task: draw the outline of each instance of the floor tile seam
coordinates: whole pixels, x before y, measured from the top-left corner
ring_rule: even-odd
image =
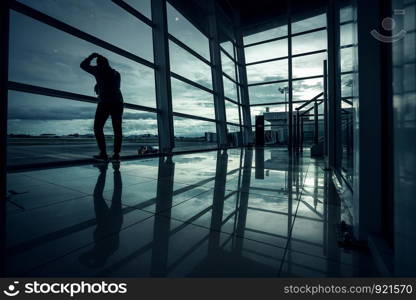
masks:
[[[88,197],[92,196],[88,194],[82,194],[84,195],[77,196],[73,198],[63,200],[46,204],[42,206],[36,207],[29,209],[22,210],[20,213],[10,214],[13,215],[17,215],[21,213],[30,212],[40,209],[44,209],[52,206],[64,203],[71,201],[73,201]],[[17,204],[22,205],[20,206],[24,207],[23,204],[19,203]]]
[[[248,238],[242,235],[240,235],[233,233],[228,232],[212,228],[199,224],[194,223],[192,222],[184,221],[180,219],[173,217],[169,217],[162,215],[157,215],[167,219],[171,219],[179,222],[191,225],[211,231],[218,233],[222,233],[227,235],[229,236],[233,236],[240,239],[247,240],[265,245],[283,250],[286,248],[284,247],[283,247],[269,243],[251,238]]]
[[[49,182],[47,183],[52,184],[59,187],[62,187],[69,190],[85,194],[86,195],[90,195],[90,196],[94,194],[94,190],[93,190],[90,192],[80,191],[82,190],[78,189],[66,186],[66,185],[58,183]],[[123,186],[125,187],[129,187],[154,181],[155,180],[150,180],[146,182],[136,183],[134,183]],[[105,187],[103,192],[107,192],[110,190],[106,190]],[[95,187],[95,184],[94,185]]]
[[[206,193],[214,189],[209,189],[211,190],[206,190],[199,193],[191,197],[180,202],[173,205],[168,208],[162,210],[158,212],[155,212],[156,215],[161,215],[162,213],[172,209],[173,208],[177,206],[193,199],[201,195],[202,194]]]
[[[92,242],[85,244],[70,251],[66,253],[65,254],[43,263],[42,264],[32,268],[24,273],[25,274],[29,274],[48,265],[66,257],[82,249],[84,249],[96,243],[97,242],[93,241]],[[125,230],[131,227],[141,223],[153,217],[155,217],[155,214],[147,212],[145,213],[149,213],[149,216],[139,221],[133,223],[121,228],[119,232],[117,233],[111,233],[99,239],[98,241],[102,241],[111,237],[112,236],[118,235]]]

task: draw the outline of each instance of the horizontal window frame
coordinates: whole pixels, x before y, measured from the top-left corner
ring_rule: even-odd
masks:
[[[278,37],[277,37],[261,41],[253,43],[248,44],[243,46],[245,48],[267,43],[272,42],[283,39],[286,39],[290,37],[288,36],[290,35],[286,35]],[[313,29],[308,30],[297,33],[291,34],[290,36],[293,37],[301,35],[306,34],[312,33],[324,30],[328,30],[327,29],[326,25],[325,27],[320,27]]]
[[[222,75],[231,81],[235,84],[237,85],[240,84],[226,73],[222,71]]]
[[[71,101],[76,101],[96,104],[100,101],[96,97],[80,94],[65,91],[42,87],[34,85],[26,84],[13,81],[8,81],[8,90],[33,94],[64,99]],[[124,103],[124,107],[134,110],[140,111],[144,111],[153,113],[157,114],[162,112],[156,108],[127,103]],[[216,123],[220,122],[214,119],[213,119],[196,116],[177,112],[173,112],[173,116],[199,120],[204,121]],[[235,123],[229,123],[236,126],[241,126]],[[238,105],[237,103],[234,104]]]
[[[274,81],[262,82],[257,83],[249,84],[246,86],[249,87],[258,86],[275,84],[280,83],[289,82],[289,80],[287,79],[285,80],[278,80]],[[317,79],[322,78],[325,76],[323,75],[315,75],[311,76],[295,78],[292,78],[292,82],[295,81],[305,80],[312,79]],[[353,71],[346,71],[345,74],[343,73],[340,75],[344,75],[354,73]]]
[[[241,125],[236,123],[230,122],[227,121],[226,124],[229,125],[233,126],[240,127],[240,131],[241,129]]]
[[[151,19],[150,19],[144,15],[139,11],[127,3],[122,0],[112,0],[112,2],[120,7],[129,13],[137,18],[144,23],[153,28],[155,27],[155,26]]]
[[[237,102],[238,101],[229,98],[225,96],[224,95],[224,100],[232,103],[236,105],[242,106]]]
[[[189,79],[172,71],[170,71],[170,76],[183,82],[193,86],[197,88],[201,89],[214,95],[216,94],[214,91],[204,86]]]
[[[325,27],[320,27],[313,29],[308,30],[297,33],[294,33],[290,36],[293,37],[294,37],[307,34],[313,33],[315,32],[327,30],[327,26],[323,26]]]
[[[357,46],[356,44],[347,44],[345,45],[341,45],[340,48],[341,49],[351,48]]]
[[[294,54],[290,56],[279,57],[265,60],[248,63],[246,63],[246,67],[249,66],[257,64],[266,63],[280,60],[289,59],[290,57],[293,58],[310,55],[322,53],[327,52],[327,50],[325,49],[321,49],[319,50],[318,50],[307,52],[296,54]]]
[[[99,101],[97,97],[80,94],[54,89],[42,87],[34,85],[26,84],[13,81],[8,81],[8,90],[21,92],[33,94],[58,98],[63,99],[70,101],[75,101],[92,103],[97,104]],[[124,107],[130,109],[141,111],[151,112],[156,114],[160,113],[160,109],[140,105],[127,103],[124,103]]]
[[[157,70],[157,66],[153,63],[143,58],[128,51],[118,47],[95,36],[85,32],[57,19],[14,0],[12,0],[10,4],[10,9],[40,22],[61,31],[76,37],[80,39],[91,43],[97,46],[136,62],[152,68]]]
[[[236,64],[238,64],[238,62],[232,57],[231,56],[221,45],[219,46],[221,51],[230,59]]]
[[[185,44],[174,36],[172,34],[168,33],[168,39],[184,50],[191,54],[195,57],[203,62],[212,68],[213,66],[213,64],[208,60],[202,56],[194,50]]]
[[[290,36],[286,35],[284,35],[284,36],[272,38],[257,42],[248,44],[246,45],[244,45],[244,49],[246,48],[255,46],[263,44],[280,40],[285,39],[286,39]]]
[[[289,104],[290,102],[288,101],[284,102],[273,102],[262,104],[251,104],[250,107],[263,106],[280,105]],[[294,100],[296,101],[292,101],[292,104],[303,103],[310,101],[308,100]],[[325,99],[321,98],[318,98],[317,101],[322,101]]]
[[[198,24],[194,23],[191,19],[187,17],[185,13],[182,11],[180,7],[175,6],[174,1],[168,0],[166,1],[176,10],[191,24],[210,41],[212,40],[212,38],[207,31]],[[167,6],[166,9],[167,11]]]
[[[218,123],[219,122],[214,119],[212,119],[199,116],[187,114],[188,113],[172,112],[172,114],[174,117],[178,117],[182,118],[198,120],[203,121],[214,123]]]
[[[312,79],[317,79],[322,78],[323,80],[324,75],[312,75],[314,76],[301,77],[297,78],[293,78],[292,81],[292,82],[294,81],[298,81]]]
[[[288,82],[289,80],[290,79],[285,79],[283,80],[279,80],[271,81],[261,82],[249,84],[246,86],[250,87],[255,86],[267,85],[281,83]]]

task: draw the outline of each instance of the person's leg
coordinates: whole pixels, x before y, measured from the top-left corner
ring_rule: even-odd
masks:
[[[114,105],[111,115],[114,134],[114,150],[115,158],[118,158],[119,154],[121,150],[122,142],[122,121],[123,107],[123,103],[118,103]]]
[[[107,119],[108,119],[109,113],[108,109],[104,103],[99,103],[97,106],[94,123],[94,132],[99,150],[100,150],[100,155],[105,156],[106,154],[106,146],[104,134],[104,126]]]

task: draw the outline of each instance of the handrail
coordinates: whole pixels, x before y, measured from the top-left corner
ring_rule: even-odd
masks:
[[[310,100],[306,102],[297,108],[295,109],[298,110],[299,110],[306,106],[315,101],[325,93],[322,92]]]
[[[299,115],[302,116],[311,110],[315,108],[314,107],[313,105],[312,107],[304,111]],[[317,105],[317,106],[321,105],[324,101],[322,99]]]
[[[353,102],[348,100],[345,98],[341,98],[342,101],[352,106],[353,104]]]

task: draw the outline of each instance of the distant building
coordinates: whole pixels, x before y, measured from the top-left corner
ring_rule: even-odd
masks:
[[[208,142],[217,142],[217,134],[212,132],[205,132],[205,141]]]

